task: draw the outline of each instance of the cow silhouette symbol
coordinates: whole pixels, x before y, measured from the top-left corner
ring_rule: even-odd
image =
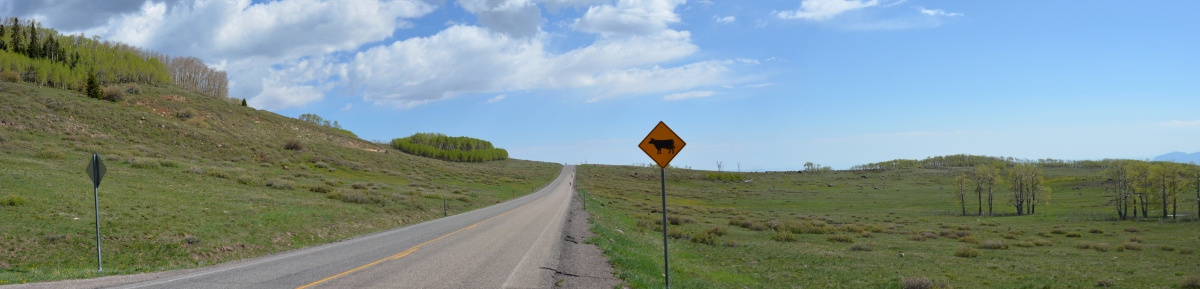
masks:
[[[654,145],[657,151],[657,154],[661,154],[662,149],[668,149],[670,154],[675,154],[675,145],[673,139],[658,140],[651,138],[648,143]]]

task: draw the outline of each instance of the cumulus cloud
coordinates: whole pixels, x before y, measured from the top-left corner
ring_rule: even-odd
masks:
[[[506,95],[502,94],[500,94],[486,101],[486,103],[495,103],[505,99],[506,97]]]
[[[816,21],[820,21],[830,19],[837,15],[850,11],[856,10],[879,5],[879,0],[873,0],[865,1],[861,0],[803,0],[798,10],[775,11],[773,14],[782,19],[802,19]]]
[[[668,101],[682,100],[686,99],[704,97],[712,96],[717,93],[711,91],[689,91],[691,92],[678,93],[667,95],[663,97],[663,100]]]
[[[668,24],[679,22],[679,16],[672,11],[678,5],[683,4],[684,0],[621,0],[615,5],[605,5],[593,6],[588,9],[584,16],[575,21],[573,25],[577,30],[608,35],[646,35],[658,32],[666,29]]]
[[[355,55],[348,76],[350,85],[369,101],[406,108],[467,93],[482,93],[537,89],[586,88],[590,94],[588,102],[621,96],[675,91],[719,83],[727,70],[728,61],[705,61],[664,68],[660,63],[680,59],[697,51],[689,32],[669,29],[667,24],[680,21],[672,10],[683,1],[621,1],[614,5],[593,6],[572,24],[573,29],[600,36],[592,44],[557,54],[546,50],[549,36],[542,33],[526,38],[518,37],[488,28],[461,24],[454,25],[434,35],[400,40],[385,46],[374,47]]]
[[[461,0],[457,3],[469,12],[476,14],[481,25],[491,30],[505,34],[511,37],[524,38],[533,36],[538,32],[542,20],[541,11],[533,2],[526,0],[506,0],[502,1],[488,0]]]
[[[331,94],[351,94],[373,103],[406,108],[467,93],[501,93],[512,90],[581,89],[590,102],[620,96],[691,90],[703,86],[721,85],[732,61],[704,61],[666,65],[694,54],[699,48],[691,42],[691,33],[670,28],[681,19],[674,11],[685,0],[457,0],[454,5],[478,17],[478,26],[458,21],[431,35],[378,43],[393,36],[396,30],[414,26],[407,20],[422,17],[439,8],[421,0],[286,0],[255,3],[248,0],[201,0],[178,2],[143,2],[135,6],[125,5],[101,24],[80,31],[173,55],[195,56],[230,73],[230,93],[262,109],[280,109],[303,106]],[[559,9],[565,7],[588,7],[579,18],[565,21],[568,32],[595,36],[595,41],[564,51],[546,49],[555,36],[543,31],[542,9]]]
[[[728,16],[722,17],[714,16],[714,20],[718,23],[723,24],[730,24],[735,22],[736,20],[737,19],[733,16]]]
[[[322,90],[327,88],[305,83],[320,79],[281,77],[285,75],[310,75],[318,72],[323,64],[303,60],[339,52],[353,51],[368,43],[386,39],[395,31],[413,25],[404,20],[422,16],[432,11],[436,7],[417,0],[384,1],[372,0],[300,0],[278,1],[255,4],[245,0],[216,0],[173,3],[145,1],[137,10],[111,17],[102,25],[78,31],[173,55],[200,57],[207,63],[220,65],[231,77],[231,96],[249,98],[250,103],[262,108],[276,109],[299,105],[307,101],[319,100],[321,94],[312,94],[313,89]],[[301,73],[288,64],[308,64]],[[295,96],[282,92],[306,93]]]

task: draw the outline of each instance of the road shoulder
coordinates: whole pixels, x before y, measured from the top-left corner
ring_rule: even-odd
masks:
[[[582,201],[577,193],[573,193],[569,212],[563,230],[563,236],[561,249],[559,257],[559,268],[553,271],[557,286],[567,288],[612,288],[623,285],[622,281],[614,277],[613,268],[608,259],[598,247],[583,242],[594,235],[590,230],[589,213],[583,209]]]

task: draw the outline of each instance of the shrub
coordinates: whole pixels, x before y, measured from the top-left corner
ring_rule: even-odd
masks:
[[[323,162],[322,162],[319,161],[314,164],[317,168],[321,168],[325,169],[329,168],[329,165]]]
[[[1040,232],[1036,233],[1040,236],[1045,237],[1051,237],[1050,233],[1048,232],[1046,232],[1042,231],[1044,232]]]
[[[21,79],[19,74],[13,71],[2,71],[4,72],[0,72],[0,78],[4,81],[16,83],[20,83]]]
[[[1076,232],[1071,232],[1066,234],[1066,237],[1073,238],[1079,238],[1083,236],[1080,233]]]
[[[59,150],[55,148],[47,146],[43,146],[45,147],[40,148],[36,155],[37,157],[47,159],[66,159],[66,154]]]
[[[123,101],[125,98],[123,89],[116,86],[108,86],[103,88],[102,93],[102,99],[107,100],[112,102],[116,102]]]
[[[124,92],[128,94],[130,94],[137,95],[142,93],[141,87],[134,83],[128,84],[125,88]]]
[[[798,240],[798,239],[795,235],[790,233],[791,232],[783,231],[777,231],[776,233],[771,236],[771,239],[775,241],[784,242],[794,242]]]
[[[1036,245],[1033,241],[1029,240],[1025,240],[1015,243],[1014,245],[1018,247],[1025,247],[1023,248],[1035,247]]]
[[[683,239],[685,240],[690,238],[689,234],[686,232],[682,230],[670,230],[667,235],[671,238],[676,239]]]
[[[1001,250],[1005,250],[1009,248],[1007,244],[1006,245],[1003,241],[997,240],[989,240],[980,245],[980,248],[987,249],[991,249],[995,250],[997,249]]]
[[[1016,235],[1009,233],[1004,235],[1003,234],[1002,238],[1007,239],[1015,239],[1017,238]]]
[[[1067,232],[1063,229],[1059,229],[1057,228],[1051,231],[1051,233],[1056,234],[1060,234],[1058,235],[1064,234]]]
[[[161,163],[153,159],[148,158],[136,157],[131,158],[127,158],[126,161],[131,167],[135,168],[146,169],[157,168]]]
[[[717,236],[709,230],[701,233],[691,238],[691,241],[695,243],[705,244],[712,245],[717,245]]]
[[[325,194],[329,193],[333,191],[333,188],[327,185],[319,185],[311,187],[310,186],[310,191],[318,193],[325,193]]]
[[[867,238],[874,238],[874,234],[872,232],[868,231],[864,231],[860,233],[860,237]]]
[[[1090,233],[1099,234],[1103,234],[1104,232],[1102,230],[1094,228],[1093,228],[1089,230]]]
[[[193,235],[190,235],[185,238],[185,242],[188,244],[193,244],[200,243],[201,241],[201,239]]]
[[[1179,251],[1181,255],[1189,255],[1193,254],[1193,251],[1191,249],[1187,248],[1184,248]]]
[[[298,151],[302,151],[304,148],[304,146],[299,140],[295,139],[290,139],[286,140],[283,147],[288,150]]]
[[[1117,250],[1119,251],[1128,250],[1133,250],[1138,251],[1143,250],[1143,246],[1139,243],[1130,242],[1126,242],[1117,246]]]
[[[204,170],[202,168],[194,166],[190,167],[189,166],[188,172],[198,174],[204,174]]]
[[[194,109],[190,108],[186,108],[177,112],[176,113],[176,117],[182,120],[187,120],[197,116],[198,114]]]
[[[273,178],[268,180],[266,184],[269,187],[276,189],[285,190],[289,190],[293,189],[295,185],[294,182],[285,179]]]
[[[722,226],[715,226],[713,227],[704,232],[717,236],[722,236],[726,235],[726,228]]]
[[[184,123],[198,128],[207,129],[211,128],[211,127],[205,119],[206,118],[200,117],[194,117],[196,118],[191,118],[184,121]]]
[[[368,189],[368,185],[365,183],[358,182],[356,183],[351,184],[351,188],[359,190],[364,190]]]
[[[748,228],[754,231],[763,231],[767,229],[767,228],[763,223],[759,222],[751,222]]]
[[[1130,242],[1142,243],[1143,241],[1143,239],[1139,237],[1135,236],[1131,236],[1133,237],[1130,237]]]
[[[383,200],[370,196],[361,192],[353,191],[349,192],[339,193],[329,195],[332,197],[336,196],[336,199],[340,200],[344,202],[358,204],[379,204],[383,202]]]
[[[1104,243],[1081,242],[1076,245],[1076,248],[1083,249],[1094,249],[1101,252],[1107,252],[1110,248],[1108,244]]]
[[[1181,284],[1181,288],[1188,289],[1200,289],[1200,275],[1194,275],[1185,279]]]
[[[900,279],[900,287],[903,289],[930,289],[935,287],[933,281],[928,278],[924,277],[905,277]]]
[[[1161,250],[1166,251],[1174,251],[1175,249],[1174,247],[1167,245],[1162,245],[1160,248]]]
[[[1140,231],[1137,227],[1128,227],[1124,229],[1124,231],[1132,233],[1136,233]]]
[[[850,246],[849,250],[852,251],[858,251],[869,252],[873,251],[873,246],[872,246],[868,244],[855,244],[851,246]]]
[[[1115,283],[1112,279],[1108,279],[1104,280],[1101,280],[1097,282],[1096,287],[1112,287],[1116,284]]]
[[[853,238],[847,235],[832,235],[827,238],[827,241],[832,242],[851,243],[855,242],[851,239]]]
[[[0,205],[16,207],[17,206],[21,206],[26,204],[29,202],[23,196],[15,195],[7,195],[0,199]]]
[[[959,242],[970,243],[974,244],[978,244],[982,241],[977,237],[973,236],[969,236],[965,237],[959,238]]]
[[[1052,242],[1048,240],[1037,238],[1035,238],[1031,240],[1034,244],[1035,245],[1040,247],[1043,246],[1048,246],[1052,245]]]
[[[980,253],[978,251],[972,248],[966,246],[962,246],[964,247],[961,247],[956,251],[954,255],[958,257],[971,258],[977,257]]]
[[[682,216],[670,215],[672,216],[668,216],[668,222],[672,225],[678,225],[690,223],[694,223],[695,219],[692,218],[687,216]]]

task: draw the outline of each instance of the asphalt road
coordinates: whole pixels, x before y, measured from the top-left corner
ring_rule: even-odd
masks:
[[[543,268],[556,268],[564,224],[569,207],[575,168],[567,165],[553,182],[538,192],[507,202],[453,216],[334,243],[257,258],[223,264],[182,274],[116,286],[116,288],[470,288],[545,288],[554,286],[553,271]]]

